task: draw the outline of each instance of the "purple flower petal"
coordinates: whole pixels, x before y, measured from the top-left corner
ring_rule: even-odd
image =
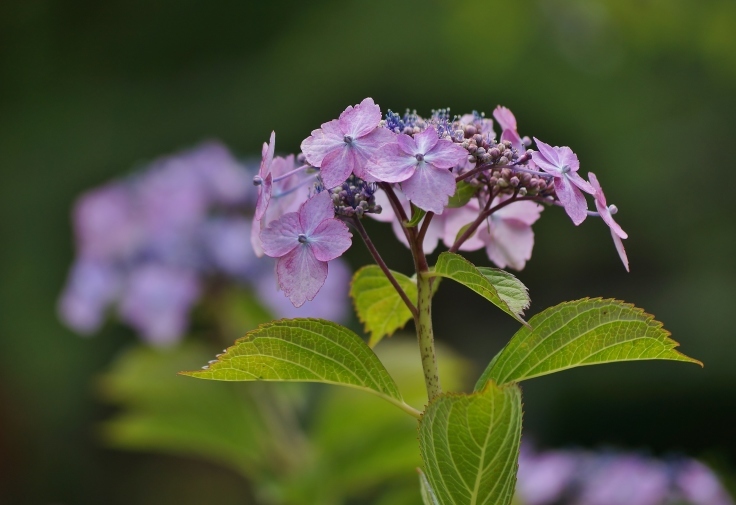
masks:
[[[297,213],[288,213],[269,224],[267,228],[263,229],[260,233],[261,244],[265,254],[271,257],[279,257],[283,256],[291,251],[299,245],[298,235],[303,232]]]
[[[424,158],[426,162],[431,164],[440,169],[450,169],[463,163],[468,157],[468,152],[460,145],[445,139],[440,139],[429,152],[425,152]]]
[[[264,275],[259,278],[256,287],[258,298],[271,312],[277,318],[286,318],[309,317],[325,319],[341,323],[346,322],[349,318],[352,311],[349,294],[349,287],[352,273],[346,262],[337,258],[329,263],[328,274],[324,284],[313,300],[297,308],[280,291],[272,275]]]
[[[601,186],[594,173],[589,172],[590,185],[594,191],[596,207],[602,219],[611,229],[613,233],[622,239],[628,238],[627,233],[615,222],[607,205],[607,202]]]
[[[459,208],[450,208],[446,209],[441,216],[435,216],[433,222],[439,218],[444,218],[443,241],[447,247],[452,247],[458,236],[462,228],[470,224],[478,217],[480,210],[476,200],[472,200],[464,206]],[[477,230],[473,235],[462,244],[460,248],[461,251],[474,251],[483,248],[485,244],[478,236]]]
[[[385,146],[396,142],[396,135],[384,128],[377,128],[368,134],[354,141],[352,146],[356,153],[355,163],[353,167],[353,172],[356,176],[365,180],[371,180],[370,176],[365,170],[369,160],[382,152]]]
[[[561,161],[557,150],[551,146],[539,140],[535,136],[534,140],[536,145],[538,149],[539,154],[543,157],[542,162],[546,162],[547,165],[551,165],[555,171],[559,172],[563,164]],[[539,163],[535,157],[535,161],[539,164]]]
[[[70,271],[68,280],[58,304],[59,315],[66,325],[81,334],[88,335],[97,331],[102,324],[106,307],[117,298],[121,283],[120,272],[110,265],[95,261],[77,260]]]
[[[493,115],[496,120],[499,124],[502,130],[506,130],[509,129],[513,130],[517,130],[517,124],[516,119],[512,112],[508,108],[501,106],[497,106],[494,110]]]
[[[180,339],[188,325],[188,312],[200,295],[200,287],[195,272],[154,264],[149,264],[136,268],[129,277],[119,308],[121,318],[137,329],[146,340],[155,345],[171,345]]]
[[[322,124],[321,129],[313,130],[310,136],[301,143],[301,149],[309,164],[316,167],[320,167],[325,156],[340,146],[344,145],[344,134],[339,125],[338,120],[333,120],[329,122]]]
[[[593,195],[595,194],[595,189],[577,173],[572,171],[564,175],[567,178],[576,186],[587,193]]]
[[[554,185],[557,197],[567,213],[575,225],[581,224],[587,218],[587,203],[585,197],[577,187],[571,183],[567,177],[554,177]]]
[[[310,237],[316,229],[323,221],[334,218],[335,214],[334,207],[330,194],[326,191],[322,191],[306,201],[300,207],[298,212],[299,220],[299,230],[297,233],[303,233]]]
[[[317,260],[308,244],[300,244],[285,256],[280,257],[277,262],[277,274],[279,285],[295,307],[300,307],[307,301],[314,298],[324,283],[328,272],[328,263]]]
[[[381,120],[381,114],[380,107],[374,103],[373,98],[365,98],[360,104],[353,107],[348,107],[340,116],[338,121],[341,129],[345,135],[349,135],[355,139],[362,137],[377,128]]]
[[[330,189],[343,183],[360,163],[359,155],[353,147],[347,144],[343,143],[343,145],[330,152],[322,161],[320,173],[325,188]]]
[[[399,134],[395,137],[401,152],[408,156],[414,157],[419,151],[415,139],[408,135],[404,134]]]
[[[275,148],[275,132],[272,131],[269,142],[263,144],[261,162],[258,174],[262,182],[258,187],[258,195],[255,213],[256,219],[261,219],[267,208],[271,197],[272,186],[271,165],[273,160]]]
[[[621,238],[615,233],[613,229],[611,229],[611,233],[614,243],[615,247],[624,266],[627,272],[630,272],[629,263]]]
[[[400,147],[399,143],[392,143],[384,146],[379,156],[370,160],[366,166],[366,172],[375,178],[380,181],[393,183],[405,181],[414,174],[418,161],[413,155],[407,155],[404,149]],[[381,205],[384,209],[387,207]]]
[[[439,140],[437,131],[432,125],[423,131],[414,135],[413,139],[417,148],[417,152],[426,155],[436,146]]]
[[[424,210],[433,212],[440,215],[447,204],[450,196],[454,194],[456,186],[454,175],[447,169],[437,168],[425,162],[418,164],[414,175],[401,183],[402,190],[412,203]]]
[[[344,223],[336,219],[327,219],[319,224],[313,233],[309,234],[309,238],[308,245],[311,247],[316,259],[320,261],[329,261],[342,255],[351,245],[351,234]]]

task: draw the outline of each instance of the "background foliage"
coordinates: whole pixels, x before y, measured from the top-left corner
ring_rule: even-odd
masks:
[[[99,401],[95,378],[136,339],[129,331],[112,324],[95,340],[81,340],[58,324],[54,306],[72,256],[69,209],[75,195],[152,158],[214,136],[244,155],[256,153],[272,128],[279,132],[279,151],[292,151],[313,128],[368,95],[386,109],[451,107],[457,114],[474,108],[489,112],[499,103],[512,107],[523,128],[555,144],[571,144],[586,169],[595,171],[621,211],[617,218],[627,232],[632,274],[624,275],[604,227],[588,223],[575,230],[561,212],[549,212],[536,228],[537,244],[533,259],[519,277],[529,287],[533,303],[527,317],[561,301],[590,295],[625,299],[656,315],[690,354],[706,363],[705,370],[666,363],[623,364],[572,371],[525,384],[525,433],[542,445],[618,446],[688,452],[728,469],[736,464],[733,424],[736,345],[731,321],[736,282],[736,200],[726,193],[735,164],[728,154],[736,105],[736,6],[731,0],[599,0],[437,1],[310,2],[160,1],[13,0],[0,3],[0,316],[0,501],[14,503],[195,503],[204,499],[232,503],[248,491],[234,472],[189,458],[120,453],[105,448],[97,426],[113,412]],[[450,281],[436,297],[437,337],[483,366],[518,326],[509,316],[484,310],[487,302]],[[409,273],[410,259],[386,228],[378,246],[396,251],[388,260],[393,269]],[[368,256],[357,246],[349,257],[355,267],[367,263]],[[469,315],[460,327],[445,316],[459,312]]]

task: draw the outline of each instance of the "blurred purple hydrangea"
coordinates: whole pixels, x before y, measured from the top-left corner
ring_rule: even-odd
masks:
[[[169,345],[178,341],[188,328],[190,312],[207,290],[208,283],[213,280],[237,283],[254,289],[263,305],[277,317],[325,317],[335,320],[344,320],[349,312],[348,296],[340,288],[348,285],[351,274],[345,263],[336,260],[328,278],[326,287],[316,300],[296,310],[278,290],[273,268],[258,261],[251,245],[251,216],[255,204],[252,183],[253,172],[240,162],[221,143],[209,142],[192,149],[159,159],[128,177],[110,182],[81,195],[74,206],[73,219],[77,253],[58,306],[62,321],[79,333],[88,335],[97,331],[103,323],[108,309],[114,306],[120,319],[135,329],[143,339],[154,345]]]
[[[516,495],[521,505],[734,505],[733,501],[716,476],[708,467],[692,459],[679,459],[661,460],[630,453],[575,451],[557,451],[535,452],[524,446],[520,456]]]

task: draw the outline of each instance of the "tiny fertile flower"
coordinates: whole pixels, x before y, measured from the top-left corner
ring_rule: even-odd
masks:
[[[595,190],[595,201],[596,207],[603,221],[609,226],[614,243],[618,253],[628,273],[629,265],[627,256],[621,239],[625,239],[629,237],[614,220],[612,214],[618,211],[615,205],[607,206],[606,198],[598,181],[594,173],[588,172],[591,185]]]
[[[424,210],[441,214],[450,197],[454,194],[456,185],[455,178],[450,169],[464,162],[467,158],[467,151],[460,145],[445,139],[439,139],[437,131],[434,127],[430,127],[412,137],[404,134],[397,135],[395,142],[384,146],[380,155],[369,163],[366,170],[370,175],[384,182],[401,182],[402,190],[412,203]]]
[[[303,203],[297,212],[286,213],[261,231],[261,239],[264,251],[267,255],[278,259],[276,268],[279,285],[295,307],[300,307],[308,300],[312,300],[325,282],[328,270],[327,262],[342,255],[351,245],[351,235],[346,225],[334,217],[334,207],[329,192],[323,191]]]
[[[535,142],[539,150],[532,153],[532,158],[537,166],[554,177],[554,184],[556,195],[575,225],[581,224],[587,216],[587,202],[580,189],[590,194],[595,194],[595,189],[577,173],[579,169],[579,161],[574,152],[568,147],[553,147],[535,138]]]
[[[354,107],[350,106],[335,120],[322,124],[321,128],[313,131],[311,135],[301,143],[301,148],[308,163],[320,169],[320,175],[326,189],[330,189],[344,182],[351,173],[363,179],[367,179],[364,170],[368,161],[380,147],[393,140],[394,135],[387,129],[378,126],[382,117],[380,109],[371,98],[367,98]]]
[[[266,211],[271,197],[272,185],[272,180],[271,167],[273,160],[275,149],[275,132],[272,131],[269,142],[263,144],[262,151],[262,158],[258,174],[254,179],[254,183],[258,188],[258,193],[255,214],[255,220],[260,220]]]

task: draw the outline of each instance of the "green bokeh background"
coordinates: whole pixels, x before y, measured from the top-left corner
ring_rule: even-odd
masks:
[[[531,288],[533,313],[558,302],[590,295],[623,298],[658,316],[687,353],[706,362],[705,369],[673,363],[625,364],[581,369],[529,382],[525,387],[525,432],[543,446],[615,446],[704,457],[726,470],[736,466],[736,341],[732,324],[736,289],[736,200],[729,192],[735,168],[732,153],[736,104],[736,4],[731,0],[650,0],[390,1],[172,1],[7,0],[0,3],[0,470],[0,503],[194,503],[220,496],[224,503],[235,503],[245,485],[232,473],[205,463],[180,458],[122,453],[103,448],[94,427],[111,412],[97,400],[93,380],[135,336],[112,323],[98,338],[80,339],[58,323],[54,306],[73,255],[69,211],[76,194],[153,158],[210,138],[219,138],[241,155],[255,154],[272,129],[277,130],[279,152],[295,151],[310,131],[368,95],[385,109],[415,108],[421,113],[448,105],[455,114],[477,109],[490,113],[499,102],[515,111],[521,131],[555,145],[570,145],[581,158],[582,172],[595,171],[630,238],[626,243],[633,272],[624,273],[604,225],[590,218],[577,230],[562,213],[551,208],[535,227],[537,242],[532,261],[519,277]],[[479,371],[516,328],[460,287],[445,283],[436,300],[438,338],[475,360]],[[370,224],[392,267],[409,272],[408,253],[394,241],[388,227]],[[348,256],[355,267],[369,260],[358,246]],[[487,263],[481,253],[470,260]]]

